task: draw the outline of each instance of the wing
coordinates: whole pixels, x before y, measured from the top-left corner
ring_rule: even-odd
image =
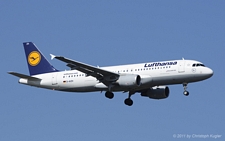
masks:
[[[94,77],[98,80],[104,84],[108,86],[114,82],[118,80],[119,76],[119,74],[112,72],[99,68],[83,63],[73,60],[60,56],[55,56],[51,54],[49,55],[51,55],[51,59],[53,59],[55,58],[68,64],[66,65],[72,69],[72,70],[75,69],[84,73],[88,76],[90,76]]]

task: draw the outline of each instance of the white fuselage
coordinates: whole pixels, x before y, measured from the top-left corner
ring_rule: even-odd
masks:
[[[131,74],[135,74],[140,75],[141,79],[141,84],[138,89],[145,89],[156,86],[177,84],[181,84],[194,82],[203,80],[208,78],[212,76],[213,72],[210,68],[206,67],[200,62],[192,60],[173,60],[171,61],[166,61],[145,63],[128,65],[113,66],[107,67],[101,67],[101,69],[113,72],[122,75]],[[30,80],[22,78],[19,81],[20,83],[38,87],[57,90],[63,91],[78,92],[104,91],[108,90],[107,86],[100,82],[95,78],[91,76],[87,76],[87,75],[79,71],[75,70],[70,70],[68,71],[63,71],[36,75],[32,76],[42,79],[40,81],[34,80]],[[124,91],[124,88],[114,87],[110,90],[115,91]],[[194,63],[197,66],[193,66]]]

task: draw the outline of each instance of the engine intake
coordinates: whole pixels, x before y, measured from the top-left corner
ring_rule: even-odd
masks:
[[[127,87],[127,88],[140,86],[141,84],[141,77],[139,75],[131,74],[127,74],[125,75],[121,75],[117,81],[118,84],[122,87]]]
[[[169,95],[169,88],[166,86],[157,86],[159,87],[154,87],[145,91],[141,93],[141,96],[150,97],[148,98],[157,99],[163,99],[168,97]]]

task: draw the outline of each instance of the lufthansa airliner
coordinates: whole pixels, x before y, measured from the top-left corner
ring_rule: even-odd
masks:
[[[27,75],[15,72],[7,72],[13,75],[19,77],[19,83],[32,86],[54,90],[70,92],[91,92],[96,91],[105,92],[105,97],[112,99],[114,96],[114,92],[119,92],[128,93],[128,97],[124,101],[125,104],[129,106],[133,105],[133,101],[131,98],[132,94],[138,93],[142,96],[154,99],[163,99],[169,97],[169,88],[167,85],[179,84],[183,85],[184,90],[183,94],[188,97],[187,85],[191,83],[204,80],[209,78],[213,75],[213,71],[202,63],[198,61],[185,59],[164,61],[148,62],[137,64],[122,65],[116,66],[101,67],[97,67],[70,59],[62,56],[58,56],[51,54],[51,59],[56,59],[61,61],[65,63],[71,69],[66,71],[60,71],[52,66],[45,57],[35,45],[34,43],[30,42],[23,43],[24,48],[30,75]]]

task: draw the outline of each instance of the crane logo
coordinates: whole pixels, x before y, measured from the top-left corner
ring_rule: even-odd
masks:
[[[41,56],[39,52],[35,51],[31,52],[28,56],[28,62],[31,66],[35,66],[38,65],[41,59]]]

